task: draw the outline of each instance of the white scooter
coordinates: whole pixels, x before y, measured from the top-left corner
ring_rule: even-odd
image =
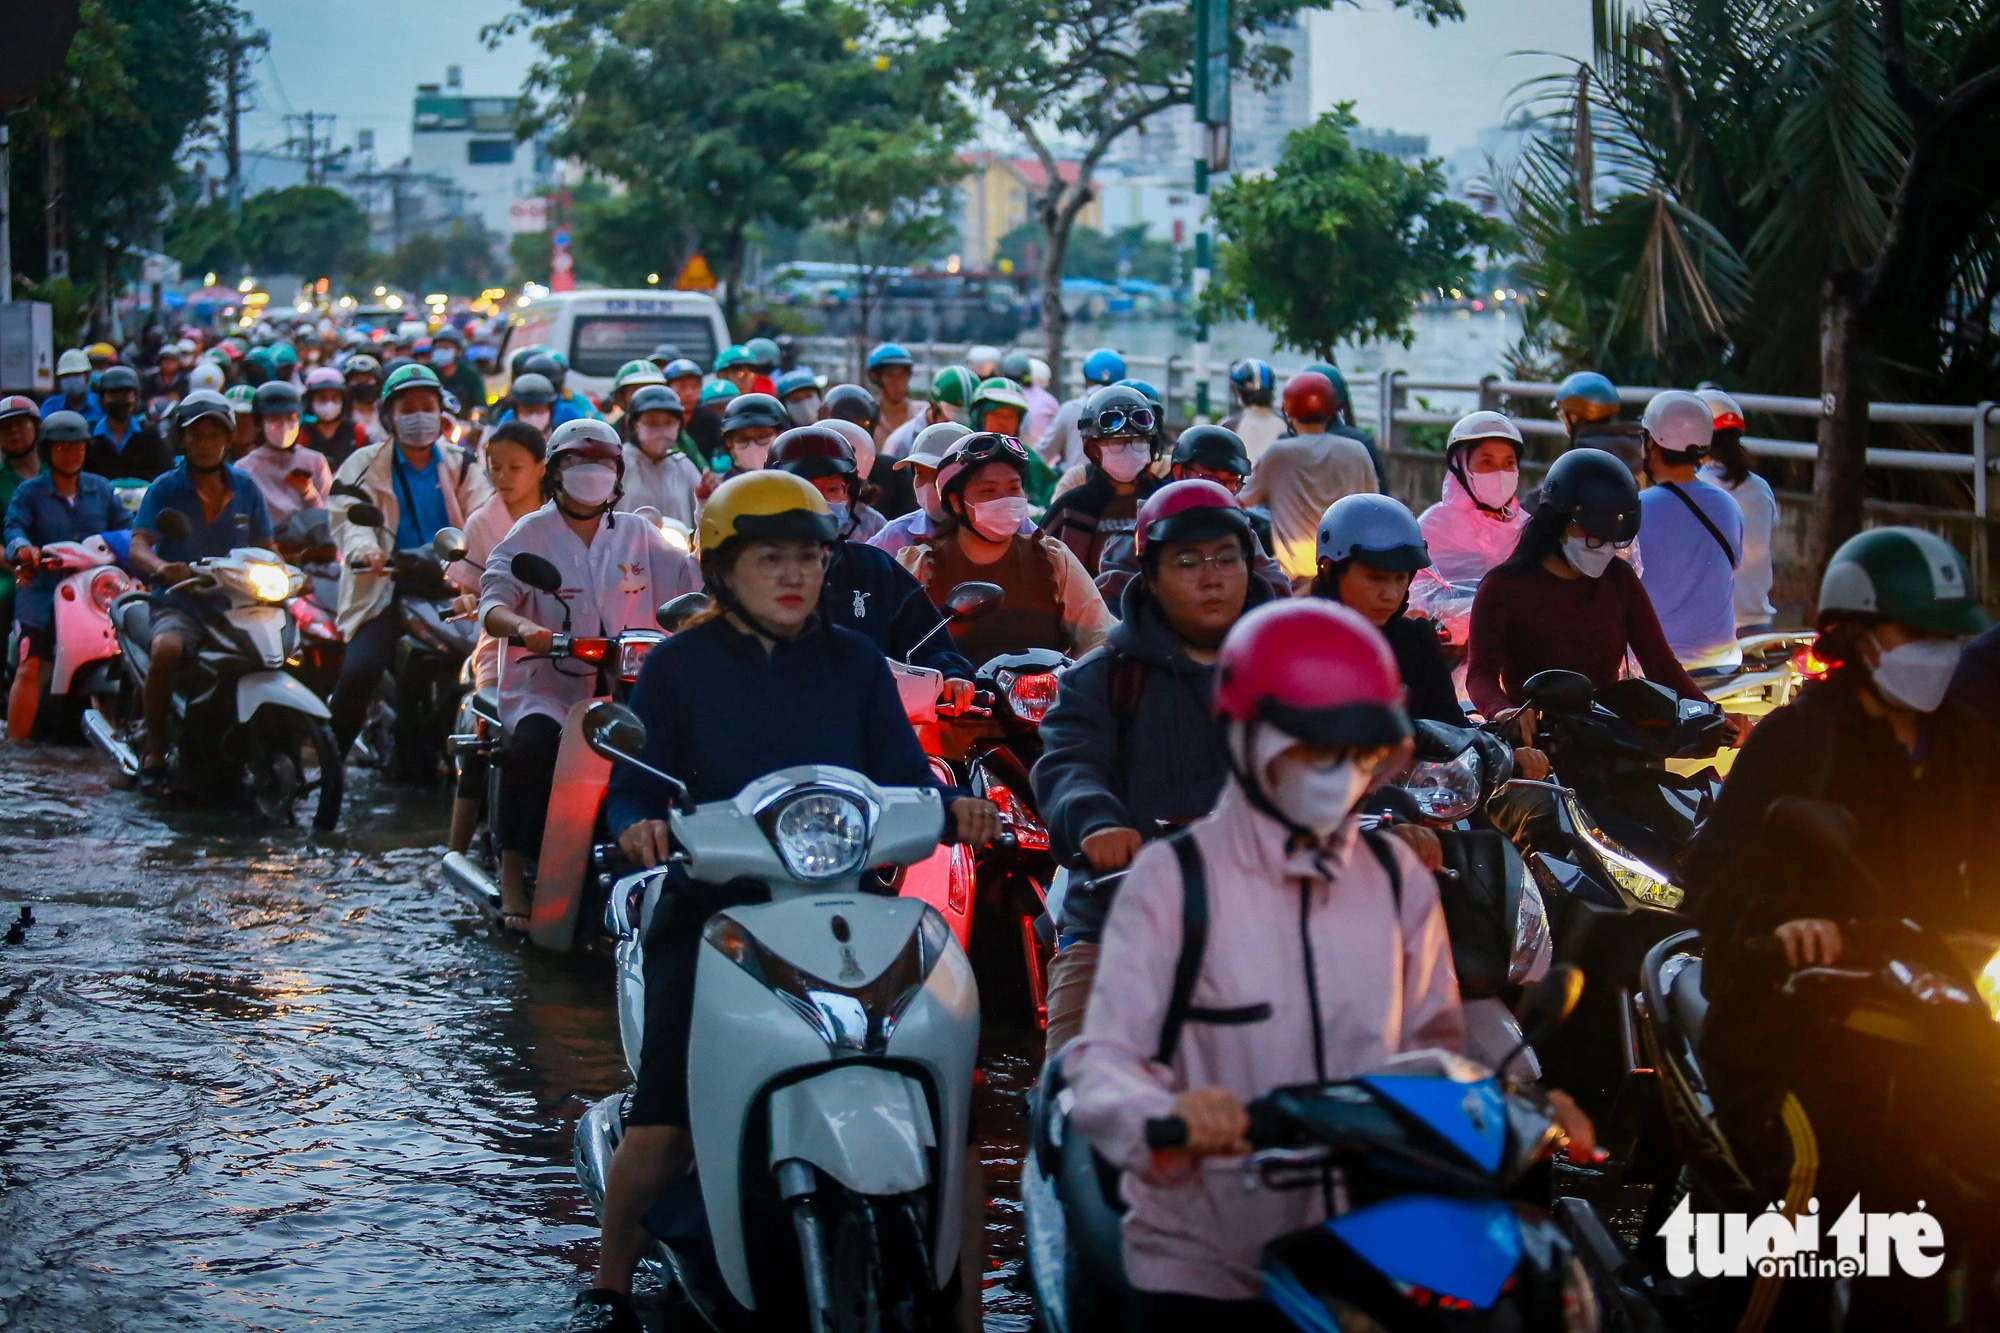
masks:
[[[101,535],[74,542],[55,542],[41,548],[34,577],[59,579],[54,601],[55,655],[48,689],[51,698],[72,700],[78,711],[96,699],[115,696],[119,689],[118,664],[119,647],[109,614],[112,601],[133,586],[131,579],[115,566],[116,554]]]
[[[589,708],[583,732],[600,756],[637,765],[681,794],[670,820],[676,861],[697,882],[760,879],[773,894],[769,904],[729,908],[709,919],[699,959],[689,1057],[690,1123],[703,1222],[677,1227],[651,1253],[716,1328],[751,1310],[759,1323],[831,1333],[851,1329],[911,1330],[950,1326],[954,1300],[978,1300],[979,1273],[959,1272],[970,1098],[979,1031],[978,997],[970,963],[941,914],[918,900],[862,891],[858,880],[870,866],[908,866],[932,854],[945,816],[935,789],[880,788],[857,772],[822,764],[786,768],[750,783],[732,799],[694,806],[681,784],[643,764],[644,727],[628,708],[602,701]],[[674,892],[675,868],[663,867],[619,879],[605,912],[616,943],[620,1030],[628,1065],[638,1071],[645,1014],[644,941],[664,894]],[[592,1106],[576,1130],[575,1161],[580,1184],[600,1213],[610,1160],[622,1134],[626,1096],[619,1093]],[[706,1275],[710,1246],[721,1286]]]

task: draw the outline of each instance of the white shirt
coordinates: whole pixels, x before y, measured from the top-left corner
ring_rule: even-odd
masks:
[[[696,525],[697,509],[695,494],[701,474],[696,466],[677,445],[671,446],[662,458],[656,461],[636,444],[627,443],[623,452],[625,470],[617,512],[634,512],[643,507],[653,508],[664,518],[676,519],[693,531]]]
[[[496,494],[467,518],[464,528],[466,558],[447,566],[446,576],[457,587],[476,594],[480,591],[484,567],[493,549],[507,536],[516,521],[508,511],[504,500]],[[481,626],[472,661],[475,688],[489,688],[497,685],[500,654],[498,643]]]
[[[1049,465],[1060,470],[1066,470],[1085,461],[1082,437],[1076,427],[1086,398],[1078,397],[1061,403],[1047,430],[1037,441],[1037,451]]]
[[[1060,405],[1053,395],[1043,388],[1031,385],[1023,391],[1030,408],[1022,425],[1022,439],[1030,447],[1034,447],[1050,427],[1060,410]]]
[[[1283,417],[1270,407],[1259,405],[1244,406],[1235,427],[1235,432],[1243,442],[1253,464],[1283,435],[1287,427]]]
[[[1244,506],[1266,504],[1272,519],[1274,558],[1294,581],[1311,577],[1317,570],[1317,530],[1325,508],[1348,494],[1377,492],[1377,481],[1370,458],[1360,441],[1328,433],[1280,438],[1254,465],[1252,474],[1238,498]]]
[[[503,606],[547,628],[562,630],[565,606],[572,615],[568,633],[582,637],[611,635],[626,629],[653,629],[658,605],[702,586],[693,558],[668,546],[655,526],[629,516],[620,521],[607,515],[588,546],[571,530],[552,502],[523,517],[491,552],[481,578],[480,623],[494,607]],[[561,722],[576,703],[596,696],[597,671],[572,661],[529,660],[525,648],[505,647],[499,673],[501,720],[510,731],[525,716],[539,712]],[[532,589],[514,578],[510,566],[515,553],[532,552],[550,560],[563,575],[563,588],[553,595]]]
[[[1742,545],[1734,583],[1735,622],[1739,627],[1772,624],[1777,613],[1769,598],[1773,583],[1772,537],[1779,512],[1774,493],[1768,481],[1752,470],[1742,482],[1733,485],[1723,480],[1721,466],[1711,463],[1703,467],[1703,476],[1732,495],[1743,516]]]

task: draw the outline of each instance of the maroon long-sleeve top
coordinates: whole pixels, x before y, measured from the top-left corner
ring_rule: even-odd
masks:
[[[1600,690],[1617,680],[1628,645],[1647,678],[1666,685],[1688,699],[1706,697],[1672,653],[1640,578],[1624,560],[1613,560],[1602,577],[1566,579],[1538,566],[1521,573],[1494,571],[1482,581],[1472,607],[1467,688],[1473,703],[1486,718],[1525,700],[1524,683],[1542,669],[1564,669],[1582,673]]]

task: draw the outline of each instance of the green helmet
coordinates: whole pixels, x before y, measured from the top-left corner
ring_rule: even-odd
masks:
[[[272,347],[271,356],[275,366],[295,366],[299,359],[296,349],[289,342],[278,342]]]
[[[243,404],[242,410],[247,413],[255,402],[256,386],[245,384],[237,384],[227,389],[224,395],[232,404]]]
[[[276,369],[273,354],[269,347],[259,346],[251,349],[245,353],[243,359],[247,362],[258,364],[268,371]]]
[[[977,387],[977,383],[970,370],[962,366],[952,365],[939,368],[931,377],[930,396],[932,400],[959,407],[966,407]]]
[[[1849,539],[1835,552],[1822,579],[1818,611],[1821,623],[1848,613],[1877,617],[1921,630],[1954,635],[1975,633],[1987,626],[1987,617],[1971,588],[1965,564],[1952,545],[1932,532],[1910,527],[1886,527],[1869,530]]]
[[[996,376],[980,383],[975,390],[970,407],[971,424],[975,430],[983,430],[986,413],[994,407],[1011,407],[1020,411],[1024,423],[1029,408],[1022,389],[1011,380]]]
[[[703,387],[698,400],[702,405],[734,397],[741,392],[735,384],[726,380],[716,380]]]
[[[666,384],[665,379],[660,369],[649,358],[629,361],[619,368],[614,378],[614,391],[633,385],[654,384]]]
[[[716,373],[738,366],[754,366],[754,356],[745,345],[733,344],[719,351],[715,359],[713,368]]]
[[[380,398],[380,410],[385,419],[391,404],[397,395],[408,390],[421,387],[436,390],[442,397],[442,385],[434,370],[430,366],[414,363],[400,367],[392,372],[383,386]]]

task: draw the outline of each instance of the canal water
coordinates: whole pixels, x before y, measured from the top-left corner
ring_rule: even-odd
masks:
[[[569,1165],[574,1122],[593,1101],[625,1085],[608,966],[597,958],[551,958],[500,938],[433,877],[449,809],[446,796],[379,787],[359,774],[336,836],[252,828],[240,814],[167,808],[109,783],[107,767],[87,750],[0,752],[0,1155],[0,1330],[558,1330],[595,1257],[595,1227]],[[1017,1200],[1021,1097],[1033,1073],[1030,1039],[990,1038],[977,1110],[989,1197],[984,1305],[986,1329],[1016,1333],[1030,1326]],[[676,1304],[653,1291],[643,1303],[649,1328],[695,1327]]]

